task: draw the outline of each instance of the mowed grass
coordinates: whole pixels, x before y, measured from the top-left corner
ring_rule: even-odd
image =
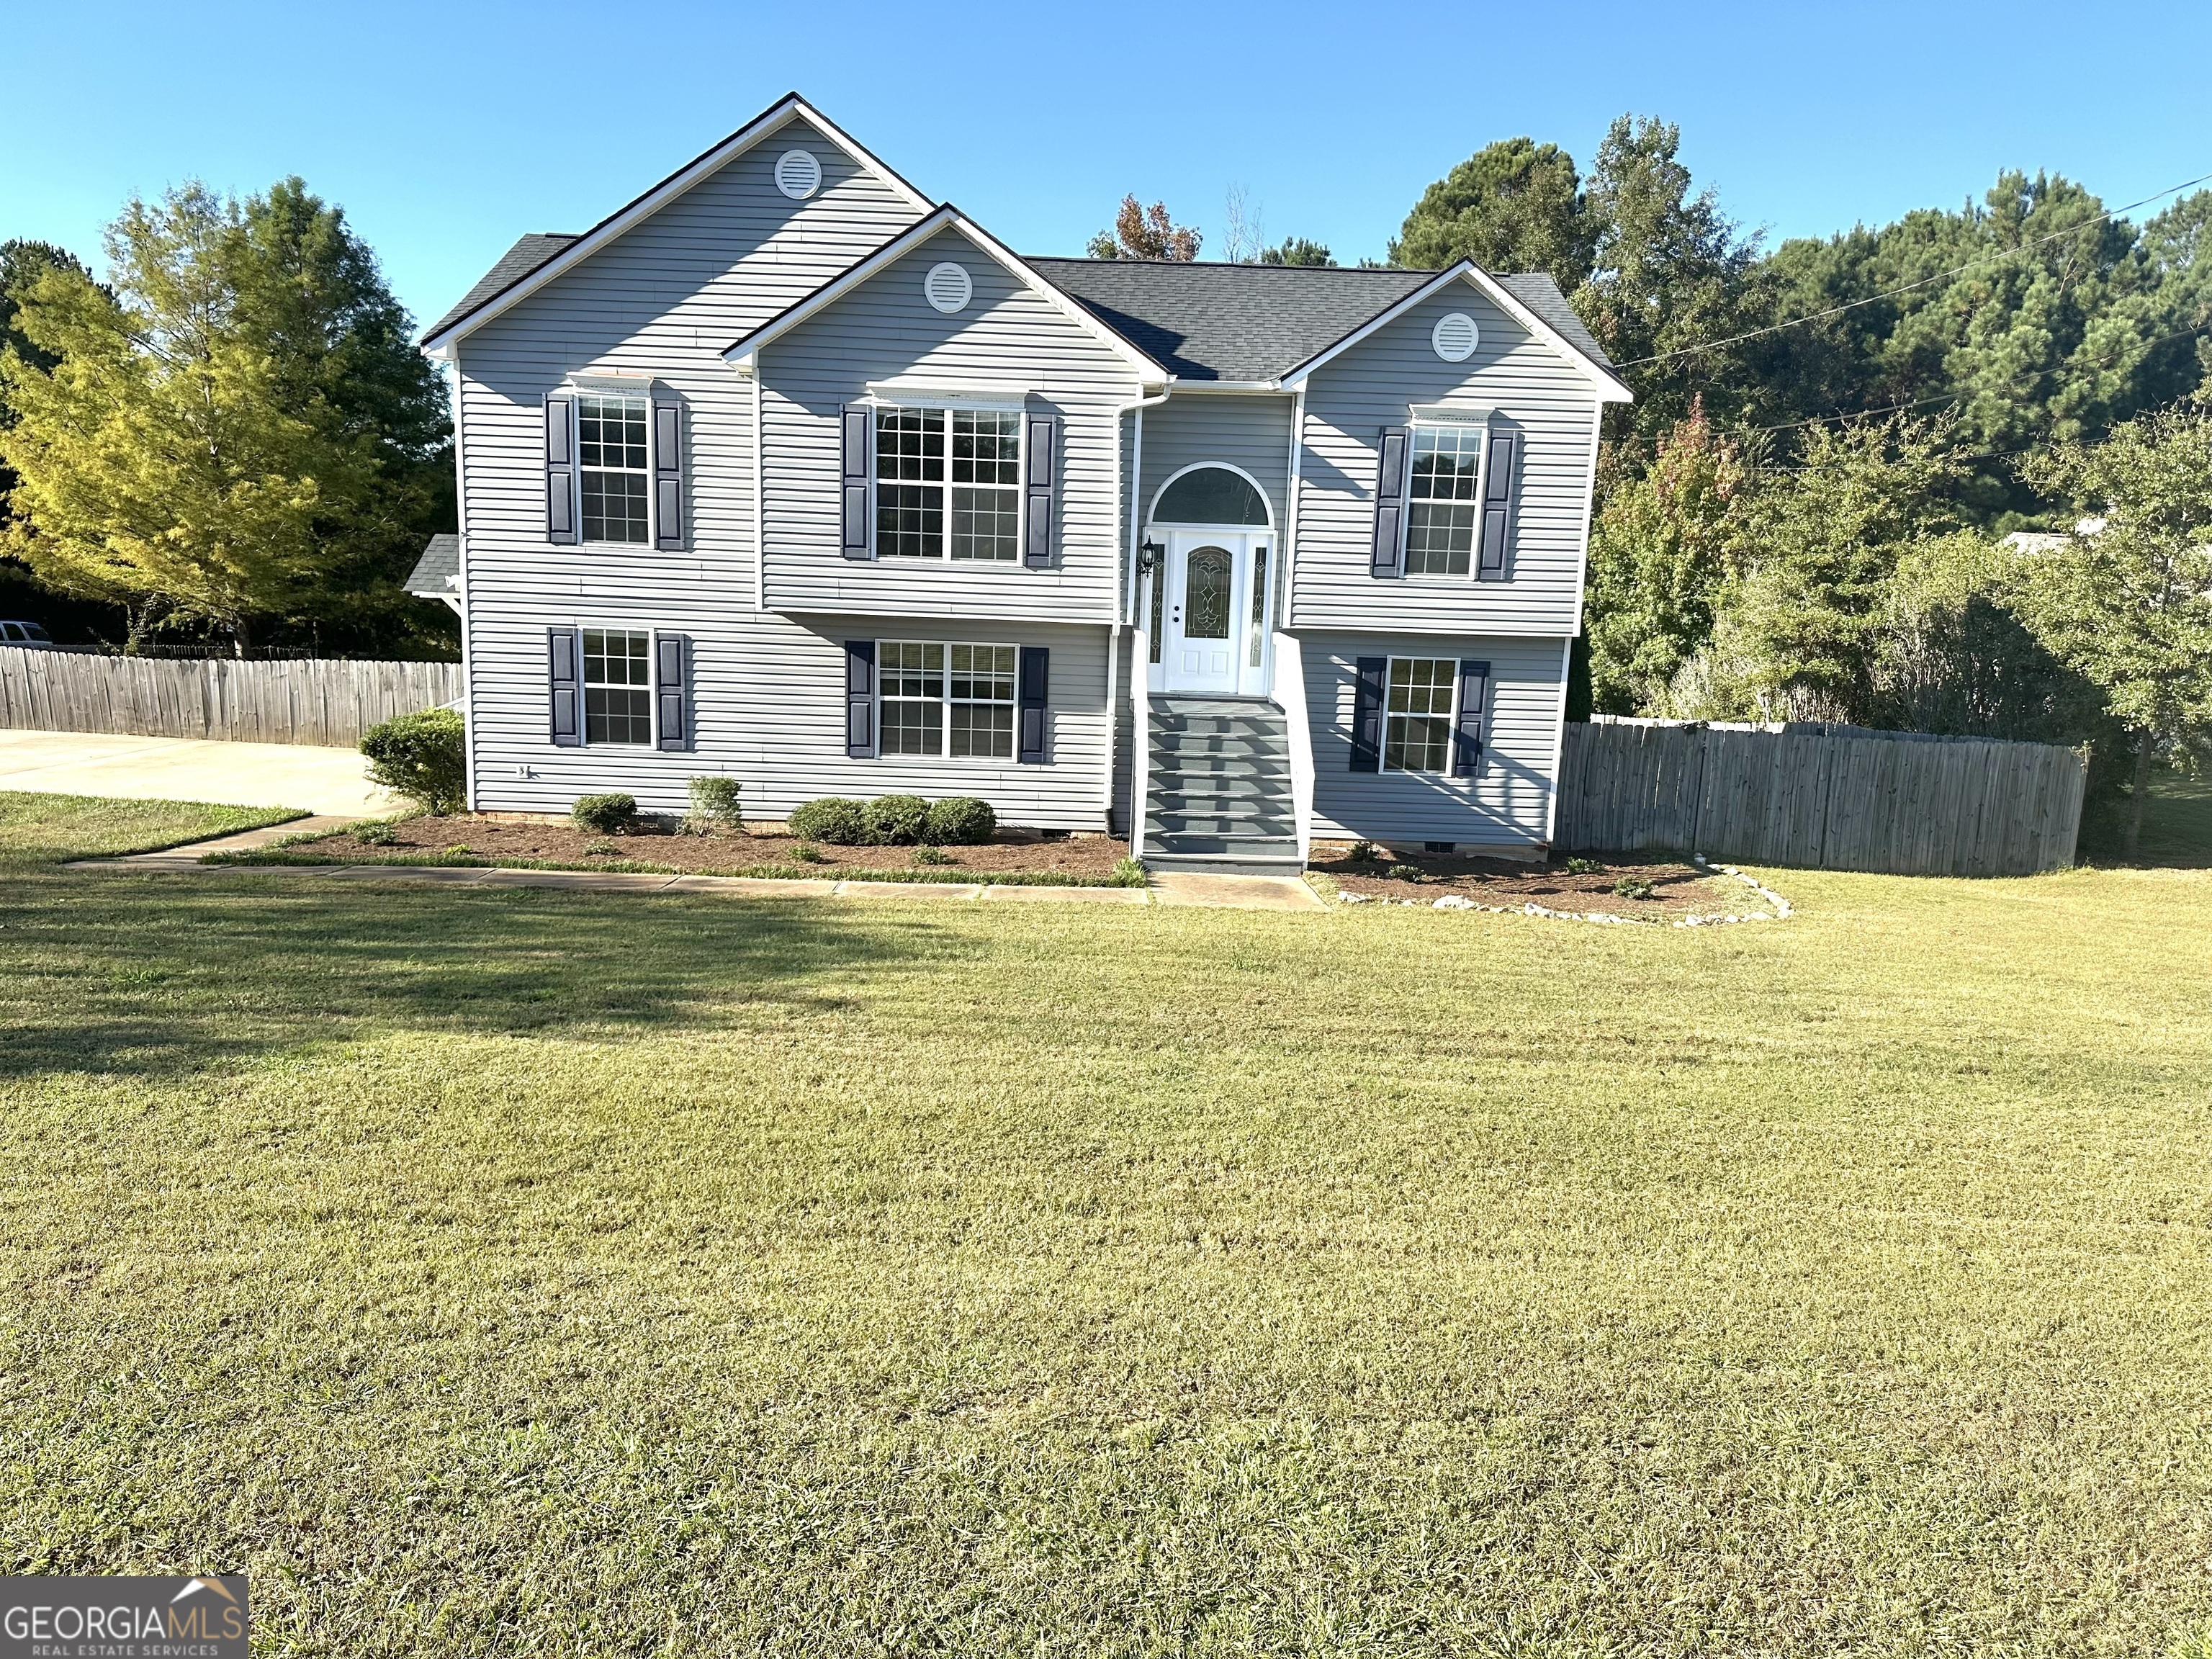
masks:
[[[1649,931],[1399,908],[1310,915],[1030,904],[759,902],[412,888],[269,870],[183,877],[11,871],[0,886],[0,1571],[250,1571],[259,1654],[2160,1654],[2212,1622],[2212,872],[2102,870],[1984,884],[1772,872],[1801,913],[1788,925]]]
[[[61,860],[145,852],[288,821],[303,815],[291,809],[243,807],[196,802],[110,799],[0,790],[0,872],[33,867]]]

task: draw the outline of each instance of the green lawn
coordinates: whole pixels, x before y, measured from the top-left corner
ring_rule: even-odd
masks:
[[[291,820],[304,816],[293,809],[240,807],[205,803],[95,798],[0,790],[0,872],[25,869],[65,858],[93,857],[149,851]]]
[[[1982,884],[1775,872],[1796,921],[1706,931],[1620,928],[1394,908],[1315,915],[1070,906],[766,902],[375,886],[274,869],[197,877],[51,872],[0,870],[0,1572],[251,1571],[260,1654],[1008,1653],[2159,1655],[2212,1621],[2212,871],[2094,871]]]
[[[2212,866],[2212,777],[2166,775],[2154,778],[2145,801],[2145,812],[2137,861],[2148,864],[2196,867]],[[2080,839],[2082,856],[2100,863],[2121,861],[2129,799],[2125,793],[2116,793],[2089,804]]]

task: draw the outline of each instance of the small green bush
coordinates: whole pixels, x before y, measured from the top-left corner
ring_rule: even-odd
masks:
[[[871,838],[866,810],[861,802],[842,798],[824,798],[804,804],[791,813],[787,823],[792,834],[800,839],[842,845],[864,844]]]
[[[717,775],[700,775],[689,779],[690,811],[685,826],[703,834],[719,830],[740,830],[744,828],[741,809],[741,786],[736,779]]]
[[[1115,863],[1109,885],[1133,888],[1143,888],[1147,883],[1146,872],[1142,864],[1135,858],[1124,856]]]
[[[586,857],[617,855],[621,850],[617,845],[611,840],[597,839],[586,844],[583,850]]]
[[[573,805],[571,813],[572,823],[578,828],[601,835],[617,834],[633,826],[638,814],[635,797],[624,792],[580,796]]]
[[[988,802],[976,798],[957,797],[938,800],[927,808],[927,839],[938,845],[978,845],[990,842],[997,829],[995,812]]]
[[[1583,875],[1598,874],[1603,872],[1603,866],[1600,860],[1583,856],[1571,856],[1565,860],[1565,869],[1570,874]]]
[[[808,864],[817,864],[827,861],[825,856],[819,848],[811,844],[802,843],[794,849],[791,855],[794,861]]]
[[[952,860],[935,846],[925,845],[917,848],[912,861],[918,866],[946,866],[954,863]]]
[[[352,834],[358,842],[367,845],[385,845],[393,843],[397,838],[395,827],[388,821],[375,821],[364,823],[353,830]]]
[[[1612,891],[1618,896],[1638,900],[1648,900],[1656,897],[1655,885],[1651,881],[1630,876],[1623,876],[1614,883]]]
[[[1407,883],[1419,883],[1426,880],[1427,873],[1420,866],[1401,862],[1392,866],[1389,872],[1393,878]]]
[[[868,803],[866,809],[868,838],[873,843],[889,845],[915,845],[925,840],[931,808],[922,798],[909,794],[889,794]]]
[[[369,729],[358,747],[368,761],[370,780],[415,803],[430,813],[441,815],[465,811],[466,803],[465,730],[461,714],[453,709],[435,708],[392,718]]]
[[[1357,863],[1372,863],[1379,860],[1380,850],[1372,841],[1360,840],[1354,842],[1346,855],[1350,861]]]

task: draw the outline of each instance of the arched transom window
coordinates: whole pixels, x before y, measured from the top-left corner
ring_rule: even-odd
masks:
[[[1258,489],[1243,476],[1225,467],[1200,466],[1175,478],[1162,493],[1152,514],[1153,521],[1169,524],[1267,526],[1269,520],[1267,507]]]

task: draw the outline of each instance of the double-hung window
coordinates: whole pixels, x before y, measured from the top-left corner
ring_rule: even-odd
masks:
[[[1389,665],[1385,711],[1383,769],[1441,774],[1449,770],[1458,662],[1450,659],[1391,658]]]
[[[1017,654],[1014,646],[884,641],[878,644],[881,712],[878,726],[880,754],[1010,759],[1014,756]]]
[[[1406,536],[1405,570],[1408,575],[1428,574],[1468,575],[1471,572],[1480,515],[1480,470],[1486,426],[1471,423],[1415,426],[1413,434],[1413,456]]]
[[[641,395],[586,393],[577,397],[578,459],[580,481],[582,540],[587,543],[647,543],[649,538],[649,499],[652,484],[647,399]]]
[[[1020,549],[1020,415],[1015,410],[882,406],[876,410],[877,554],[880,557],[922,557],[1006,562],[1017,560]]]
[[[586,743],[650,745],[653,740],[652,726],[651,636],[645,631],[586,629],[582,630],[583,685]]]

